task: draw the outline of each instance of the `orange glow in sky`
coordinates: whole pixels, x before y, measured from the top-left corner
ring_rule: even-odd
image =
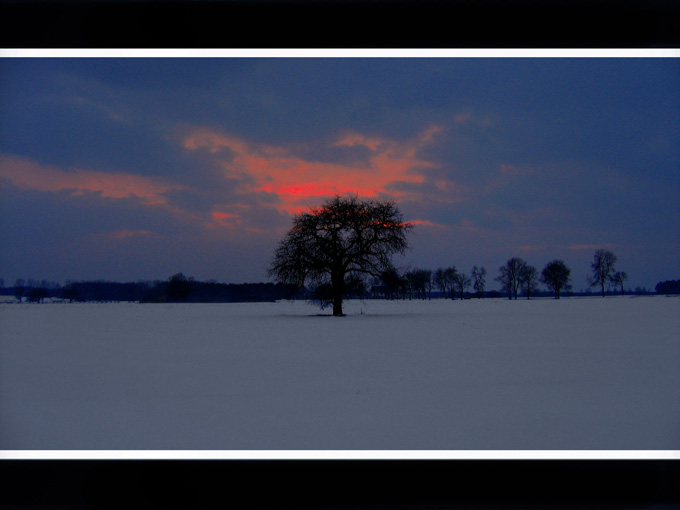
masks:
[[[435,126],[427,130],[417,139],[404,142],[375,137],[368,137],[355,133],[347,134],[334,143],[333,147],[352,147],[361,146],[369,149],[369,157],[352,165],[306,159],[285,148],[257,144],[202,128],[196,130],[184,139],[183,146],[190,150],[206,149],[217,157],[226,177],[240,179],[242,183],[242,192],[260,192],[274,194],[279,198],[277,208],[293,214],[317,202],[318,198],[350,193],[369,198],[383,194],[400,198],[406,193],[389,188],[393,183],[420,183],[425,180],[421,169],[434,167],[434,163],[420,159],[417,155],[418,149],[430,142],[441,129]]]
[[[163,193],[183,187],[147,177],[123,173],[108,173],[89,170],[77,169],[67,171],[57,167],[45,166],[30,160],[0,155],[0,178],[8,179],[14,185],[22,189],[53,192],[62,191],[70,191],[77,196],[89,191],[99,193],[104,197],[111,198],[120,198],[137,197],[141,199],[148,205],[163,205],[167,202]]]

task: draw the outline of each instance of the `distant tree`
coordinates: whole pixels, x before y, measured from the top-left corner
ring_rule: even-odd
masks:
[[[455,290],[455,283],[458,272],[455,266],[453,266],[446,268],[440,268],[435,271],[433,278],[434,284],[442,290],[444,299],[447,295],[453,299],[455,298],[454,294]]]
[[[440,289],[443,293],[446,299],[446,288],[444,273],[444,268],[438,268],[433,274],[432,280],[434,285]]]
[[[405,296],[408,285],[405,277],[401,275],[396,268],[389,268],[389,269],[381,273],[377,279],[385,290],[385,294],[388,299],[400,298]]]
[[[423,273],[422,277],[425,284],[425,289],[427,293],[428,300],[431,299],[431,294],[434,287],[433,276],[433,272],[430,270],[420,270],[424,272]]]
[[[621,295],[624,295],[624,284],[628,277],[627,273],[622,271],[618,271],[613,274],[610,277],[611,282],[619,286],[621,291]]]
[[[188,278],[181,272],[170,277],[166,285],[166,292],[169,300],[174,301],[183,301],[188,298],[192,290],[192,286],[193,278]]]
[[[538,286],[539,274],[537,268],[527,263],[520,267],[520,274],[519,278],[521,286],[525,292],[528,300],[530,296],[538,290]]]
[[[354,274],[377,276],[392,268],[391,255],[404,252],[408,248],[407,234],[413,227],[404,221],[395,203],[391,201],[360,201],[356,196],[344,197],[336,196],[318,207],[294,216],[293,225],[276,249],[268,274],[280,282],[294,284],[301,287],[308,281],[318,285],[325,283],[330,285],[333,298],[333,316],[343,316],[342,302],[346,291],[347,278]]]
[[[64,299],[68,299],[71,303],[78,298],[78,293],[73,283],[67,283],[61,290],[61,297]]]
[[[523,268],[526,264],[524,260],[518,257],[515,257],[508,260],[505,265],[499,268],[499,276],[495,279],[502,284],[503,290],[507,292],[509,299],[515,298],[516,300],[521,283],[521,276]]]
[[[541,274],[541,282],[545,284],[548,288],[554,292],[555,299],[559,299],[561,290],[570,290],[571,271],[567,266],[564,261],[556,259],[546,264]]]
[[[655,291],[659,294],[680,294],[680,280],[666,280],[668,281],[659,282],[655,287]]]
[[[422,299],[427,299],[427,291],[431,278],[432,272],[427,270],[418,269],[414,269],[405,273],[405,278],[408,285],[409,299],[411,298],[413,294]]]
[[[404,277],[406,285],[406,289],[408,296],[409,301],[413,298],[413,294],[417,291],[417,278],[415,272],[412,270],[405,272]]]
[[[591,266],[592,271],[588,281],[591,287],[601,285],[602,297],[605,297],[605,285],[610,279],[610,275],[616,270],[615,266],[617,259],[616,255],[611,251],[603,249],[600,249],[595,252]]]
[[[464,299],[465,291],[470,287],[472,279],[463,272],[457,272],[454,278],[454,285],[457,290],[459,294],[460,299]]]
[[[480,298],[484,295],[485,285],[486,269],[483,267],[479,267],[475,265],[472,269],[471,273],[472,281],[473,288],[475,289],[477,298]]]
[[[35,287],[37,288],[32,288],[28,294],[28,301],[34,303],[39,303],[44,299],[48,297],[48,293],[47,288],[43,287]]]
[[[15,282],[13,291],[14,295],[17,299],[17,300],[21,301],[23,296],[24,296],[25,290],[25,283],[24,279],[17,279]]]

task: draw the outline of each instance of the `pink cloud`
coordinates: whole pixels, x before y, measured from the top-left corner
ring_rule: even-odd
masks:
[[[23,158],[0,155],[0,177],[8,180],[15,186],[22,189],[50,192],[69,191],[74,195],[78,195],[88,192],[96,192],[107,198],[121,198],[136,197],[142,199],[147,205],[163,205],[167,203],[166,199],[163,194],[172,190],[182,189],[182,187],[157,179],[125,173],[112,173],[81,169],[65,170],[55,166],[48,166]]]
[[[217,226],[233,228],[242,224],[242,219],[240,215],[235,213],[231,213],[220,211],[214,211],[211,213],[212,221],[206,225],[207,228],[211,228]]]
[[[418,149],[433,142],[434,137],[443,130],[440,126],[432,126],[414,140],[403,142],[377,137],[368,137],[358,133],[345,134],[332,145],[337,147],[365,146],[372,152],[365,163],[353,165],[308,160],[286,148],[250,143],[236,137],[201,128],[196,129],[183,140],[183,146],[189,150],[205,149],[219,158],[222,151],[229,150],[229,156],[220,162],[226,177],[241,179],[242,193],[263,192],[274,194],[280,199],[279,209],[289,212],[297,212],[314,203],[318,198],[340,194],[355,193],[363,197],[376,197],[382,194],[398,197],[406,195],[404,191],[388,191],[389,185],[395,183],[422,183],[425,179],[421,170],[438,166],[417,156]]]
[[[436,228],[440,229],[444,228],[448,228],[447,226],[439,223],[433,222],[429,220],[414,220],[406,222],[409,223],[407,224],[418,226],[422,226]]]

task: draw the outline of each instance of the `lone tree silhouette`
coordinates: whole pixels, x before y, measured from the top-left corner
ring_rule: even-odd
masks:
[[[618,271],[611,275],[610,278],[611,282],[619,286],[621,291],[621,295],[625,295],[624,288],[624,284],[628,277],[627,273],[622,271]]]
[[[391,256],[396,253],[403,254],[408,247],[407,236],[413,225],[403,221],[401,214],[393,201],[360,200],[355,196],[343,197],[337,196],[326,201],[322,206],[294,216],[293,225],[277,247],[268,273],[280,282],[303,287],[307,282],[319,285],[327,285],[332,299],[334,317],[343,315],[342,302],[348,282],[354,278],[366,275],[378,277],[393,269]]]
[[[523,281],[522,276],[527,264],[522,258],[514,257],[507,261],[505,265],[499,268],[499,276],[494,279],[502,284],[503,290],[507,290],[509,299],[513,299],[513,294],[516,301],[519,289]]]
[[[541,275],[541,281],[550,289],[554,292],[555,299],[560,299],[560,293],[563,289],[568,290],[571,288],[570,281],[571,270],[567,266],[565,262],[561,260],[554,260],[545,265]]]
[[[615,266],[617,259],[616,255],[611,251],[603,249],[600,249],[595,252],[591,266],[592,273],[589,279],[590,287],[600,285],[602,292],[602,297],[605,297],[605,285],[610,278],[612,273],[616,271]]]
[[[473,286],[476,292],[477,297],[480,298],[483,296],[485,287],[486,279],[485,281],[486,273],[486,269],[483,267],[479,267],[475,265],[472,269],[471,275],[473,282]]]

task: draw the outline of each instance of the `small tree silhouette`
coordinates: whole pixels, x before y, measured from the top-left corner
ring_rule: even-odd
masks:
[[[505,265],[499,268],[499,276],[495,279],[502,284],[504,290],[508,292],[509,299],[513,298],[517,299],[518,292],[522,281],[522,272],[527,263],[519,257],[515,257],[508,260]]]
[[[471,278],[464,273],[458,272],[454,278],[454,286],[458,291],[460,299],[464,299],[465,295],[465,291],[469,288],[472,282]]]
[[[472,279],[473,283],[473,288],[475,289],[477,297],[479,298],[483,297],[485,286],[486,269],[483,267],[480,268],[475,265],[472,269],[471,274]]]
[[[556,259],[546,264],[541,274],[541,282],[545,284],[548,288],[554,292],[555,299],[560,299],[560,292],[563,290],[568,290],[571,288],[570,281],[571,270],[567,266],[564,261]]]
[[[188,278],[181,272],[170,277],[166,285],[166,292],[169,299],[173,301],[183,301],[187,299],[192,290],[193,278]]]
[[[624,295],[624,284],[628,277],[627,273],[622,271],[618,271],[611,275],[610,278],[611,282],[619,286],[621,290],[621,295]]]
[[[528,299],[530,299],[531,294],[538,290],[538,280],[539,276],[537,268],[531,265],[525,263],[520,269],[520,285],[525,291]]]
[[[591,287],[601,285],[602,297],[605,297],[605,284],[610,280],[610,276],[615,270],[615,265],[617,261],[616,255],[611,251],[603,249],[600,249],[595,252],[591,266],[592,272],[588,280]]]

